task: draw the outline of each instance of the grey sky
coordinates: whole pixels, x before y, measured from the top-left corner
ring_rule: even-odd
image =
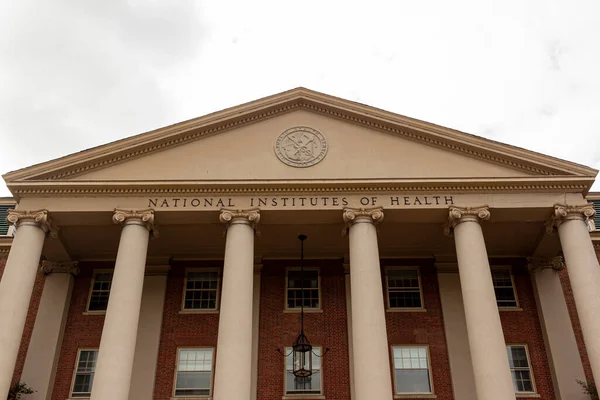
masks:
[[[0,174],[299,86],[323,92],[594,167],[600,170],[600,2],[596,0],[434,1],[204,1],[64,1],[0,0]],[[1,182],[0,196],[11,195]]]

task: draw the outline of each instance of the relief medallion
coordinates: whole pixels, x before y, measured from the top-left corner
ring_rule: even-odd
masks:
[[[275,152],[278,158],[284,163],[290,166],[303,168],[312,166],[320,162],[326,156],[327,150],[327,143],[323,135],[316,130],[308,127],[299,126],[291,128],[280,134],[275,143]]]

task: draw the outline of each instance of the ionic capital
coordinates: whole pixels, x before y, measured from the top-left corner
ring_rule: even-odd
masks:
[[[231,224],[236,223],[240,223],[247,224],[255,228],[260,220],[260,209],[238,210],[234,210],[222,209],[220,212],[219,219],[222,223]]]
[[[479,223],[484,220],[488,220],[491,214],[488,206],[474,207],[468,207],[464,208],[451,206],[449,209],[449,217],[447,222],[445,226],[444,232],[446,235],[450,235],[455,227],[459,224],[463,222],[475,222]]]
[[[158,232],[154,223],[154,209],[135,210],[117,209],[115,207],[113,218],[113,222],[120,225],[124,226],[130,224],[136,224],[141,225],[147,228],[154,236],[158,236]]]
[[[8,212],[7,221],[11,224],[16,226],[17,228],[22,225],[32,225],[42,229],[45,233],[49,233],[54,238],[58,238],[58,229],[53,224],[47,210],[25,211],[10,209]]]
[[[343,208],[343,219],[346,225],[342,233],[345,235],[353,224],[365,222],[375,224],[375,225],[380,224],[384,218],[383,207],[377,207],[375,208]]]
[[[547,258],[537,257],[531,257],[527,258],[527,267],[530,272],[539,271],[546,269],[552,269],[558,271],[560,271],[565,268],[564,257],[558,256],[556,257]]]
[[[53,262],[45,260],[41,263],[40,271],[46,275],[53,273],[61,273],[70,274],[76,276],[79,274],[80,270],[78,266],[78,261],[67,261]]]
[[[585,221],[594,216],[595,212],[592,202],[585,205],[573,206],[556,204],[554,207],[554,212],[551,218],[546,225],[546,229],[548,233],[552,233],[554,229],[559,227],[564,222],[570,220],[580,220]]]

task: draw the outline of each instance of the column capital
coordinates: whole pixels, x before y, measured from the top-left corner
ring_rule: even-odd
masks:
[[[79,275],[80,269],[78,266],[79,262],[77,261],[63,261],[55,262],[44,260],[41,265],[40,271],[46,275],[53,273],[61,273],[70,274],[74,276],[74,277]]]
[[[153,209],[134,210],[122,209],[115,208],[113,216],[113,222],[120,225],[125,226],[129,224],[136,224],[141,225],[145,227],[151,232],[153,236],[158,237],[158,231],[154,223],[155,218]]]
[[[528,261],[527,267],[530,272],[540,271],[546,269],[552,269],[556,271],[560,271],[565,268],[564,258],[560,256],[546,258],[542,257],[527,257],[527,263]]]
[[[383,207],[377,207],[375,208],[343,208],[343,219],[346,224],[344,228],[342,233],[345,235],[353,224],[358,223],[364,222],[371,223],[376,225],[381,223],[384,218]]]
[[[553,214],[550,220],[546,224],[546,229],[547,233],[551,233],[564,222],[570,220],[578,220],[585,221],[595,215],[594,205],[591,203],[584,205],[574,206],[555,204]]]
[[[234,223],[240,223],[247,224],[255,228],[260,220],[260,209],[236,210],[223,209],[220,211],[219,220],[223,223],[229,224]]]
[[[54,238],[58,238],[58,230],[54,225],[48,214],[48,210],[44,210],[46,209],[32,211],[24,210],[24,211],[9,209],[8,212],[7,220],[11,225],[15,225],[17,228],[21,225],[34,225],[41,229],[46,233],[49,233]]]
[[[453,206],[449,207],[449,216],[444,231],[445,235],[450,235],[455,227],[462,222],[475,222],[479,223],[483,220],[488,220],[491,214],[487,205],[476,207],[455,207]]]

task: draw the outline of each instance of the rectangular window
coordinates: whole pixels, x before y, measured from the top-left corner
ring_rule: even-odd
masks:
[[[107,307],[112,283],[113,273],[111,272],[94,273],[87,311],[106,311]]]
[[[314,353],[312,357],[312,368],[313,374],[307,378],[298,378],[294,376],[293,371],[294,370],[292,348],[287,346],[285,349],[285,355],[289,354],[286,358],[285,362],[286,368],[285,381],[286,395],[295,395],[304,394],[319,395],[322,393],[321,358],[321,347],[314,346],[313,349]],[[308,364],[303,367],[308,368]]]
[[[290,268],[287,270],[286,287],[286,305],[288,309],[300,309],[303,300],[304,308],[320,309],[319,270],[314,268],[304,268],[304,279],[301,278],[301,270],[298,268]]]
[[[387,268],[386,275],[388,302],[389,308],[423,308],[422,298],[420,280],[420,276],[418,268],[397,268]]]
[[[178,355],[175,390],[175,396],[208,396],[211,394],[213,363],[213,348],[183,348],[178,350]]]
[[[393,346],[394,368],[394,373],[396,389],[396,394],[432,393],[431,386],[431,376],[429,367],[428,352],[427,346]]]
[[[527,349],[525,345],[507,345],[507,351],[512,378],[515,392],[519,393],[524,392],[535,392]]]
[[[188,271],[186,277],[184,299],[183,309],[188,310],[217,310],[219,282],[219,274],[218,270],[206,270],[204,271]]]
[[[492,268],[492,278],[498,307],[518,307],[512,274],[510,268]]]
[[[75,374],[72,387],[71,396],[73,398],[89,398],[91,394],[97,358],[98,354],[98,350],[79,350],[76,366]]]

